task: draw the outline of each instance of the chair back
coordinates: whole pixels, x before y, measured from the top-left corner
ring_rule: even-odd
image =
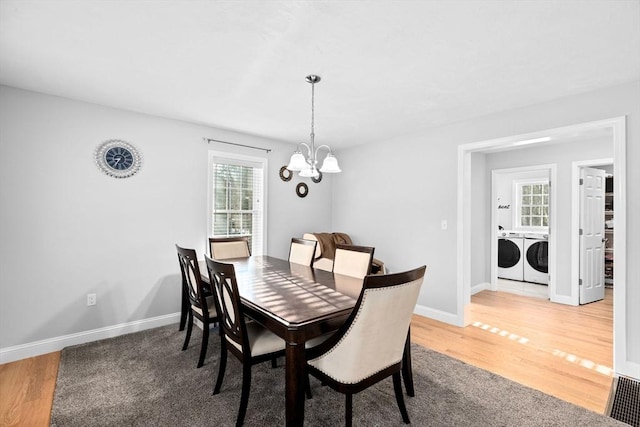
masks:
[[[237,350],[244,354],[251,355],[249,345],[244,317],[241,307],[241,303],[233,264],[222,263],[205,256],[210,281],[214,295],[214,299],[225,339]]]
[[[210,255],[212,259],[221,260],[236,258],[246,258],[251,256],[248,239],[245,235],[241,237],[209,238]]]
[[[372,263],[374,251],[374,247],[369,247],[337,244],[336,246],[333,269],[333,272],[336,273],[359,278],[363,278],[371,272]]]
[[[411,319],[423,281],[426,267],[421,267],[410,271],[385,275],[370,275],[366,277],[356,305],[346,322],[338,331],[326,341],[310,351],[308,363],[338,381],[347,384],[357,383],[383,370],[401,362]]]
[[[303,239],[297,238],[292,238],[291,241],[289,256],[289,262],[309,266],[313,265],[315,250],[316,252],[317,241]]]
[[[176,245],[178,257],[182,278],[183,287],[188,298],[190,305],[199,309],[204,313],[208,313],[207,301],[203,283],[201,278],[196,251],[192,249],[183,248]]]

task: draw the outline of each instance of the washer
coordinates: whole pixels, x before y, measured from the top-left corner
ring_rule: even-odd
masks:
[[[524,251],[525,255],[524,266],[524,281],[548,285],[548,234],[532,234],[526,233],[524,236]]]
[[[524,240],[522,234],[508,231],[501,231],[498,236],[498,277],[506,279],[524,281]]]

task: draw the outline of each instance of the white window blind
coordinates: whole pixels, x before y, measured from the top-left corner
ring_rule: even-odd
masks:
[[[212,193],[210,199],[212,204],[211,215],[211,236],[216,237],[229,237],[244,236],[248,237],[252,255],[262,255],[264,246],[264,224],[264,176],[266,168],[266,159],[248,160],[244,157],[234,158],[232,154],[227,157],[214,156],[211,163]]]

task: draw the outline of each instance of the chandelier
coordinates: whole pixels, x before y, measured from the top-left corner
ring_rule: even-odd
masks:
[[[315,138],[314,129],[314,90],[315,84],[321,80],[321,77],[316,75],[308,75],[305,80],[312,85],[311,108],[311,123],[310,144],[300,143],[290,159],[287,169],[291,171],[299,171],[299,176],[304,177],[319,178],[322,173],[339,173],[341,171],[336,158],[333,154],[331,148],[326,145],[321,145],[316,148],[314,138]],[[326,148],[328,152],[319,170],[317,169],[318,157],[318,153],[321,148]],[[301,151],[301,147],[305,147],[307,151],[306,158]]]

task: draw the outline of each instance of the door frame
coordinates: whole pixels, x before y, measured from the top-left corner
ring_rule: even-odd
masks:
[[[579,186],[580,170],[584,167],[595,167],[600,166],[613,165],[614,169],[614,184],[615,182],[615,172],[616,166],[613,158],[605,158],[600,159],[581,161],[576,161],[572,162],[571,171],[571,197],[572,199],[571,208],[571,286],[572,292],[570,304],[576,306],[580,304],[580,290],[579,286],[580,272],[580,238],[579,234],[580,224],[580,190]],[[614,204],[615,202],[615,193],[614,195]]]
[[[554,186],[557,181],[557,164],[543,164],[520,167],[503,169],[495,169],[491,171],[491,233],[493,233],[491,240],[490,280],[491,280],[490,288],[493,292],[497,290],[498,269],[498,242],[495,234],[498,229],[498,207],[496,181],[496,176],[506,174],[531,171],[547,171],[549,182],[549,201],[548,252],[549,256],[548,265],[549,282],[548,285],[548,296],[552,302],[563,302],[562,297],[557,295],[556,290],[556,233],[553,232],[556,222],[557,193]]]
[[[614,299],[614,369],[618,374],[636,377],[640,369],[638,364],[627,359],[627,332],[626,317],[627,307],[626,298],[627,290],[626,267],[626,115],[602,120],[488,140],[483,140],[458,146],[457,223],[457,241],[456,316],[456,325],[465,326],[471,323],[470,305],[471,285],[470,281],[471,263],[471,215],[473,207],[471,205],[471,185],[472,181],[471,154],[492,151],[498,148],[516,147],[520,141],[528,141],[546,137],[559,138],[577,133],[607,128],[612,130],[614,161],[614,200],[616,200],[616,223],[617,233],[614,242],[614,251],[618,268],[615,274]],[[554,144],[553,140],[546,143]]]

